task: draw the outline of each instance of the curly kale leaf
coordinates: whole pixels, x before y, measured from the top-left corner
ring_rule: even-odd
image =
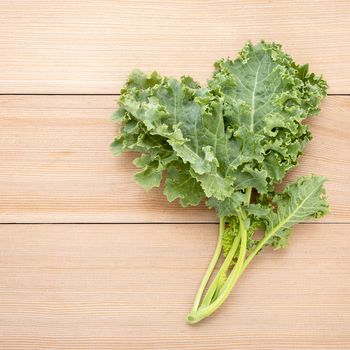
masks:
[[[299,223],[324,216],[329,210],[325,192],[323,185],[326,179],[322,176],[311,175],[307,176],[299,177],[296,181],[290,184],[280,193],[275,194],[267,201],[271,204],[266,203],[268,198],[264,197],[264,203],[251,204],[245,207],[247,214],[251,216],[253,223],[256,219],[264,223],[265,234],[259,243],[264,242],[264,245],[271,245],[276,249],[286,247],[292,226]]]
[[[297,66],[288,55],[282,52],[280,45],[262,42],[257,45],[247,44],[235,61],[223,60],[217,62],[213,77],[208,83],[208,87],[202,88],[189,77],[184,77],[180,80],[161,76],[155,72],[148,76],[137,70],[131,74],[119,100],[120,109],[113,118],[125,122],[120,137],[111,145],[115,154],[126,149],[151,155],[151,160],[135,178],[146,189],[159,185],[164,171],[170,168],[165,193],[170,200],[180,197],[182,205],[196,205],[201,198],[208,197],[208,207],[217,208],[218,212],[231,212],[242,203],[242,194],[249,188],[254,188],[260,193],[265,193],[272,188],[273,184],[280,181],[289,169],[296,165],[306,143],[312,138],[306,125],[301,124],[302,120],[318,111],[320,102],[326,91],[326,84],[322,79],[307,71],[307,66]],[[188,180],[185,184],[188,188],[197,188],[201,194],[186,190],[183,183]],[[170,158],[176,165],[166,159]]]

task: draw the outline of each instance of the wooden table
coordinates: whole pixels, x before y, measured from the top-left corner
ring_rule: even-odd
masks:
[[[0,348],[4,350],[45,349],[93,350],[198,349],[263,349],[267,350],[300,349],[350,349],[350,76],[350,1],[169,1],[84,0],[38,1],[1,0],[0,8]],[[164,74],[178,76],[188,73],[203,83],[211,75],[213,61],[221,57],[234,56],[247,39],[255,41],[262,39],[278,41],[300,63],[309,62],[312,70],[323,74],[330,86],[329,95],[323,104],[320,116],[310,121],[314,138],[299,166],[288,178],[312,172],[328,176],[327,188],[332,212],[319,222],[297,225],[287,250],[267,251],[256,258],[237,285],[236,291],[216,315],[196,326],[185,325],[185,315],[189,310],[200,279],[213,251],[217,234],[216,216],[204,208],[181,209],[177,203],[169,204],[157,189],[147,194],[132,181],[134,169],[130,156],[112,157],[108,148],[117,130],[109,118],[116,105],[117,95],[130,70],[136,67],[149,71],[156,69]]]

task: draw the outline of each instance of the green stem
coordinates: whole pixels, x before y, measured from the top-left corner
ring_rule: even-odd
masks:
[[[240,224],[240,228],[239,233],[241,239],[240,250],[238,258],[237,263],[234,268],[231,272],[229,277],[217,299],[213,303],[206,307],[200,308],[196,311],[192,311],[187,317],[187,322],[191,324],[196,323],[205,318],[211,315],[226,299],[240,276],[244,261],[246,252],[247,238],[247,232],[245,226],[245,221],[242,213],[239,217]]]
[[[213,271],[220,256],[222,248],[222,239],[225,226],[225,221],[224,217],[220,217],[220,220],[219,235],[215,251],[213,256],[210,262],[206,272],[202,280],[198,290],[196,294],[194,302],[191,313],[197,311],[199,306],[202,295],[208,282]]]
[[[237,235],[233,242],[233,243],[230,250],[225,259],[215,278],[211,284],[201,304],[201,307],[204,307],[208,306],[211,302],[218,286],[218,282],[222,273],[226,273],[234,256],[238,247],[240,241],[240,237],[241,236]]]
[[[252,187],[250,187],[246,189],[245,197],[246,195],[245,202],[247,204],[251,203],[250,202],[252,190]]]

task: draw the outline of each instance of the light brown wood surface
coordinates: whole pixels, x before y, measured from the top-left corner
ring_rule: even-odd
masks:
[[[313,225],[309,224],[299,225],[294,231],[288,249],[277,251],[268,250],[257,257],[240,280],[235,291],[216,315],[195,326],[186,325],[183,319],[191,307],[193,295],[212,253],[217,235],[217,224],[164,224],[136,225],[4,225],[0,238],[1,254],[0,297],[0,345],[6,350],[31,349],[182,349],[194,350],[205,349],[270,350],[293,349],[349,349],[350,319],[349,297],[350,287],[350,245],[348,225],[336,224]]]
[[[132,165],[133,154],[113,157],[108,147],[117,133],[117,126],[109,118],[116,106],[115,96],[0,96],[0,138],[2,146],[0,150],[0,221],[5,222],[188,222],[213,222],[218,220],[215,215],[203,207],[182,209],[177,202],[169,204],[160,190],[153,190],[146,194],[133,180],[133,174],[138,170]],[[308,120],[315,139],[308,145],[300,164],[286,181],[298,175],[314,173],[325,175],[329,180],[326,185],[331,206],[331,213],[324,218],[322,222],[349,222],[350,212],[350,117],[350,97],[330,96],[323,103],[321,115]]]
[[[0,4],[0,350],[7,350],[275,350],[309,350],[350,349],[350,97],[350,15],[350,1],[253,1],[87,0],[83,1],[3,0]],[[288,249],[277,251],[267,250],[256,258],[238,283],[235,292],[214,316],[195,326],[186,325],[185,317],[190,308],[201,277],[213,252],[218,230],[215,214],[204,207],[181,209],[177,202],[169,204],[158,189],[145,193],[132,179],[136,169],[131,162],[133,154],[113,158],[108,147],[119,129],[110,119],[121,86],[130,70],[137,68],[175,76],[190,74],[203,83],[211,75],[213,60],[235,54],[248,39],[255,41],[262,39],[278,41],[300,63],[309,62],[312,70],[323,74],[330,85],[329,93],[343,96],[327,96],[319,116],[308,121],[314,136],[299,165],[288,178],[310,173],[324,174],[329,180],[326,185],[332,212],[320,221],[296,226]]]
[[[133,0],[69,0],[57,1],[35,0],[1,0],[0,8],[0,93],[117,93],[131,69],[140,68],[149,71],[156,69],[165,74],[176,76],[189,74],[204,83],[212,72],[213,62],[221,57],[234,56],[247,40],[258,41],[263,39],[282,43],[287,51],[300,63],[310,63],[313,70],[324,75],[329,80],[331,93],[350,93],[350,2],[345,0],[324,0],[300,1],[280,0],[273,1],[261,0],[248,1],[214,0],[149,0],[145,1]]]

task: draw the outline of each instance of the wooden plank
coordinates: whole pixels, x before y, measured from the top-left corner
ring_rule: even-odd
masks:
[[[217,225],[210,224],[134,225],[0,225],[1,266],[0,271],[0,347],[7,350],[68,349],[134,350],[159,349],[246,349],[257,350],[306,349],[350,349],[350,285],[349,224],[307,224],[296,226],[288,249],[276,251],[267,250],[258,256],[239,281],[234,293],[214,316],[196,326],[185,325],[185,315],[190,309],[196,289],[213,251],[217,235]]]
[[[150,0],[141,2],[136,0],[101,1],[83,0],[44,1],[2,0],[0,4],[0,93],[117,93],[131,70],[137,67],[149,71],[156,69],[164,74],[176,76],[191,75],[203,83],[211,75],[213,62],[221,57],[234,56],[248,39],[255,42],[263,39],[282,43],[287,51],[300,63],[310,63],[313,70],[324,75],[330,84],[330,93],[350,93],[350,2],[342,0],[329,1],[325,0],[292,2],[287,0],[264,1],[258,0],[243,1],[212,0],[196,1]]]
[[[115,106],[115,97],[109,96],[0,96],[0,222],[211,222],[216,221],[215,215],[203,207],[181,209],[177,202],[170,205],[158,189],[146,193],[132,179],[136,169],[131,163],[133,155],[124,155],[116,158],[111,155],[108,147],[116,133],[116,126],[109,118]],[[326,175],[329,180],[326,185],[331,205],[331,213],[323,220],[329,222],[349,222],[350,205],[349,170],[350,154],[350,120],[348,116],[350,97],[328,97],[323,105],[321,116],[310,120],[311,128],[315,137],[308,147],[299,167],[293,172],[290,178],[304,174],[314,173]]]

